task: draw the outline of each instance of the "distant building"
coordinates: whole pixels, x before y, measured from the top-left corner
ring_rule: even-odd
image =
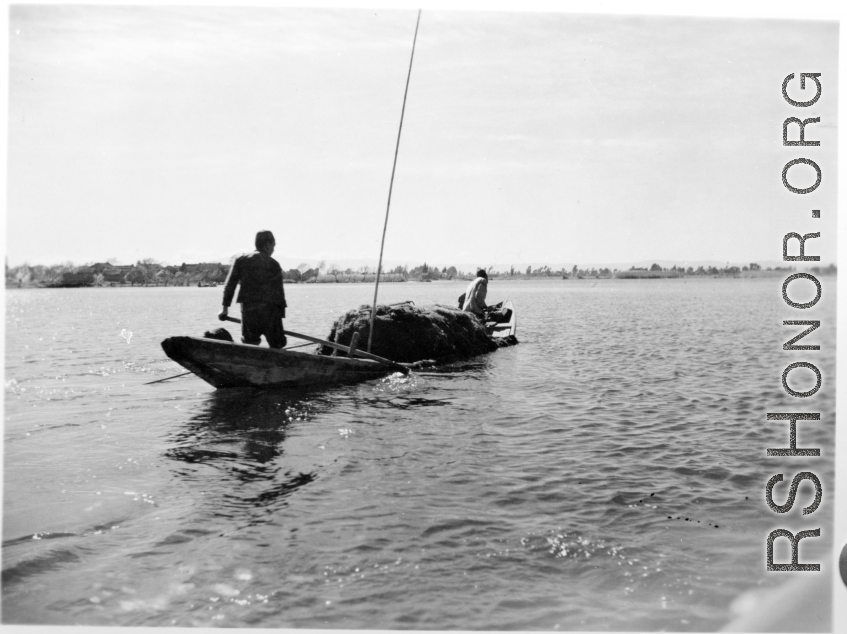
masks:
[[[220,263],[202,262],[200,263],[192,264],[182,263],[178,270],[187,273],[193,273],[202,270],[211,270],[224,268],[224,265]]]
[[[126,274],[134,268],[133,265],[107,265],[101,271],[104,281],[112,283],[116,282],[119,283],[124,281]]]
[[[94,273],[89,271],[90,272],[70,272],[62,273],[60,280],[57,285],[60,286],[86,286],[94,284]]]

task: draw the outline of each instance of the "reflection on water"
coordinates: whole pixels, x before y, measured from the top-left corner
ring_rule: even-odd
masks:
[[[288,428],[294,421],[303,421],[314,415],[316,408],[315,401],[307,398],[308,393],[300,392],[250,389],[217,390],[210,394],[204,406],[187,421],[171,433],[167,457],[185,464],[176,468],[175,473],[186,480],[207,481],[212,478],[220,496],[215,503],[220,505],[213,513],[216,517],[247,518],[248,526],[270,520],[274,513],[285,505],[285,497],[314,480],[315,472],[297,472],[287,468],[281,458]]]
[[[286,395],[287,399],[275,392],[247,389],[222,390],[211,393],[205,406],[170,436],[175,447],[168,450],[167,455],[186,462],[209,462],[216,456],[223,458],[244,458],[260,464],[266,463],[280,454],[286,426],[305,410],[305,401]],[[241,451],[222,451],[218,447],[238,445]]]

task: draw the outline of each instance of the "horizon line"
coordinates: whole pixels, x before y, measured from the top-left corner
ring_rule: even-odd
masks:
[[[732,260],[712,259],[685,260],[660,258],[655,259],[643,258],[638,260],[616,261],[597,261],[580,264],[576,261],[559,261],[529,260],[503,265],[495,263],[486,265],[463,262],[446,264],[419,260],[383,260],[383,270],[400,266],[411,268],[423,265],[436,268],[481,268],[501,270],[497,267],[505,266],[507,272],[510,268],[527,267],[548,267],[554,270],[565,268],[607,268],[658,264],[664,268],[673,266],[680,267],[707,265],[740,266],[749,266],[752,262],[764,266],[776,266],[791,265],[792,262],[779,259],[758,260],[749,258]],[[346,268],[353,268],[352,261],[358,266],[376,267],[377,263],[376,259],[362,258],[304,258],[283,256],[275,258],[278,262],[299,262],[291,268],[296,268],[301,264],[318,267],[323,263],[327,267],[334,265]],[[153,260],[150,263],[164,267],[205,264],[229,265],[236,257],[249,252],[244,250],[224,260],[215,261],[211,260],[173,263],[153,258],[142,258],[124,263],[116,262],[113,266],[134,266],[146,260]],[[17,264],[10,264],[7,256],[5,265],[8,270],[24,266],[35,267],[71,266],[76,268],[108,263],[108,260],[85,260],[80,263],[69,260],[63,262],[43,263],[31,263],[26,260]],[[837,265],[837,258],[833,260],[824,260],[803,262],[809,266]]]

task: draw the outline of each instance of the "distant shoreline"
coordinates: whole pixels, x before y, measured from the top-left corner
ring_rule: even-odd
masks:
[[[125,265],[103,262],[82,266],[74,266],[70,263],[50,267],[22,265],[14,268],[6,267],[6,288],[62,288],[85,287],[183,286],[216,287],[225,284],[230,271],[230,265],[218,263],[181,264],[180,266],[164,265],[148,259]],[[454,266],[438,268],[425,264],[409,269],[403,265],[390,270],[382,269],[379,282],[429,282],[447,280],[472,280],[483,269],[491,280],[586,279],[669,279],[696,277],[728,277],[739,278],[772,277],[795,272],[794,266],[762,266],[754,262],[743,266],[728,265],[721,267],[710,265],[664,267],[655,262],[648,267],[632,266],[626,269],[602,267],[580,268],[574,265],[571,269],[527,266],[524,270],[513,267],[500,271],[491,266],[482,269],[460,270]],[[281,271],[284,283],[376,283],[376,269],[365,265],[357,271],[350,269],[341,270],[340,266],[321,262],[317,268],[309,268],[305,262],[296,268]],[[836,275],[837,267],[832,264],[825,267],[817,266],[803,267],[818,275]]]
[[[794,271],[782,270],[747,271],[736,274],[690,274],[666,271],[619,271],[611,276],[595,275],[584,275],[563,277],[555,275],[544,276],[510,275],[497,275],[490,278],[492,282],[503,281],[532,281],[569,282],[611,280],[621,280],[666,279],[670,280],[705,279],[748,279],[781,277]],[[83,284],[70,285],[35,283],[24,283],[18,284],[6,280],[6,290],[23,289],[92,288],[198,288],[199,285],[149,284],[108,283],[103,285]],[[311,279],[306,282],[290,280],[285,280],[285,285],[340,284],[375,284],[375,276],[343,276],[348,279],[334,279],[330,276],[320,276],[324,279]],[[399,279],[389,274],[380,278],[380,283],[425,283],[470,282],[473,278],[467,277],[434,279]],[[821,277],[837,277],[837,270],[825,270],[813,273]],[[199,288],[214,288],[222,291],[223,284],[199,286]]]

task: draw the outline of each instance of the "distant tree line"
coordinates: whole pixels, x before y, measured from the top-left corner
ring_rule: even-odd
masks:
[[[183,264],[176,266],[166,265],[150,259],[144,259],[132,264],[122,265],[113,260],[79,266],[69,262],[51,266],[25,264],[15,267],[6,266],[6,286],[36,286],[59,287],[138,285],[139,286],[187,286],[191,285],[210,286],[224,282],[230,266],[214,263]]]
[[[231,264],[207,263],[168,265],[149,259],[139,260],[135,264],[121,265],[113,259],[104,262],[78,266],[69,262],[51,266],[25,264],[15,267],[6,266],[6,286],[33,286],[62,287],[85,286],[213,286],[225,283]],[[523,279],[552,278],[570,279],[653,278],[695,276],[727,277],[758,276],[772,272],[795,271],[794,267],[762,267],[755,262],[741,267],[728,265],[721,268],[710,266],[664,268],[655,262],[648,268],[631,267],[627,270],[574,267],[554,269],[546,265],[534,268],[528,265],[523,272],[512,266],[507,270],[499,271],[490,266],[485,269],[490,278]],[[355,269],[321,261],[315,268],[304,262],[282,273],[287,283],[320,283],[373,282],[376,277],[376,267],[364,265]],[[426,262],[411,269],[404,265],[381,271],[380,280],[390,282],[474,279],[476,271],[461,271],[454,266],[444,267],[430,266]],[[815,275],[837,275],[837,265],[831,264],[825,267],[815,266],[810,269]]]
[[[32,286],[55,287],[114,286],[214,286],[225,283],[231,264],[205,263],[169,265],[150,259],[139,260],[134,264],[121,265],[113,259],[106,262],[78,265],[69,262],[50,266],[25,264],[15,267],[5,266],[6,285],[12,287]],[[290,283],[308,283],[332,281],[372,281],[375,277],[375,268],[364,266],[356,270],[348,269],[342,270],[334,264],[328,266],[322,261],[314,268],[303,262],[295,268],[283,272],[283,279]],[[406,281],[409,275],[383,272],[381,279],[385,281]]]
[[[622,278],[645,277],[671,277],[694,276],[725,277],[756,277],[795,271],[795,267],[789,266],[767,267],[763,269],[758,263],[754,262],[740,267],[728,265],[724,267],[704,266],[693,267],[673,266],[669,268],[664,268],[654,262],[648,269],[632,267],[627,271],[621,271],[616,273],[615,277]],[[833,264],[826,267],[811,267],[812,272],[822,275],[837,275],[837,267]]]

